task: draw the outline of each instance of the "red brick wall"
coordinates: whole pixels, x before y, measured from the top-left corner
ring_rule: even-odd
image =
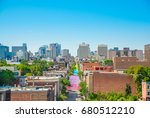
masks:
[[[100,64],[99,63],[95,63],[89,62],[88,63],[86,62],[82,64],[82,69],[81,67],[82,71],[88,70],[92,70],[94,66],[100,66]]]
[[[47,91],[12,91],[11,94],[11,101],[47,101]]]
[[[139,60],[135,57],[115,57],[113,61],[114,63],[114,69],[117,70],[121,70],[128,69],[130,66],[139,65],[147,67],[150,67],[150,61],[137,61]]]
[[[130,84],[133,96],[134,95],[136,94],[136,89],[135,85],[136,86],[132,78],[131,77],[131,76],[123,74],[113,73],[104,73],[94,72],[93,75],[90,76],[90,91],[93,92],[97,93],[98,92],[102,92],[106,93],[111,92],[116,92],[125,93],[126,84],[128,84],[126,83]]]

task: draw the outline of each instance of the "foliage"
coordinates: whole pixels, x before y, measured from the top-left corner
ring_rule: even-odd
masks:
[[[64,94],[60,94],[58,98],[58,100],[63,101],[67,99],[67,96]]]
[[[61,83],[65,86],[70,86],[70,81],[66,78],[62,78],[61,81]]]
[[[0,85],[12,85],[15,80],[16,80],[14,76],[14,73],[12,71],[8,70],[4,70],[0,71]]]
[[[86,82],[80,82],[80,86],[81,88],[80,89],[81,95],[85,96],[87,92]]]
[[[18,64],[20,65],[17,65],[18,70],[20,70],[21,74],[21,75],[25,75],[25,74],[30,72],[30,66],[28,65],[22,64]]]
[[[105,60],[101,60],[103,61],[101,62],[103,66],[112,66],[113,65],[113,61],[109,59],[103,59]]]
[[[90,101],[136,101],[139,99],[135,96],[131,96],[131,95],[126,96],[120,93],[116,93],[112,92],[110,93],[96,93],[98,94],[94,93],[90,93],[87,100]]]
[[[136,84],[137,91],[139,95],[140,96],[141,96],[142,88],[142,81],[150,81],[150,68],[149,67],[137,66],[132,66],[127,70],[124,72],[126,73],[133,76],[133,78]]]
[[[131,94],[131,86],[128,84],[126,84],[125,95],[126,96],[132,95]]]
[[[48,62],[48,65],[49,67],[54,65],[54,62]]]
[[[7,64],[6,60],[0,60],[0,67],[3,66],[7,66]]]

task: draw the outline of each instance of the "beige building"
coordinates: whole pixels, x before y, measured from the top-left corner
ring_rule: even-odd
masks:
[[[150,82],[144,82],[143,80],[142,85],[142,99],[145,101],[150,101]]]
[[[146,60],[150,61],[150,44],[148,44],[144,46],[145,54],[145,60]]]
[[[83,41],[83,43],[79,45],[79,47],[77,51],[77,55],[79,58],[80,59],[87,58],[90,54],[90,49],[89,44],[85,44]]]
[[[103,57],[107,58],[107,53],[108,49],[107,45],[103,44],[99,44],[101,45],[98,45],[97,51],[99,56],[103,56]]]

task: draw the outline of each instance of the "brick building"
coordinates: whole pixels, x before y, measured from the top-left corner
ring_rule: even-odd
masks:
[[[31,90],[27,89],[29,90],[25,89],[27,90],[12,90],[11,93],[11,101],[54,101],[54,91],[52,90],[50,91],[49,89],[37,90]]]
[[[94,67],[96,67],[100,66],[100,64],[96,62],[95,63],[89,62],[85,62],[81,64],[81,69],[82,71],[89,70],[93,70]]]
[[[124,70],[125,70],[129,68],[130,66],[139,65],[147,67],[150,67],[150,61],[140,61],[135,57],[115,57],[113,60],[114,70],[119,70],[117,71]]]
[[[90,74],[89,81],[89,88],[90,92],[98,93],[99,92],[105,93],[112,92],[116,92],[125,93],[126,84],[129,84],[131,87],[132,94],[135,95],[136,93],[136,89],[135,85],[136,86],[131,76],[125,74],[121,74],[112,72],[94,72]]]

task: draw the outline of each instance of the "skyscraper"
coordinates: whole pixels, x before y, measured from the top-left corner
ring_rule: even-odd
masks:
[[[0,59],[6,59],[8,54],[9,54],[9,47],[7,46],[3,46],[0,42]]]
[[[29,59],[28,56],[29,58],[27,50],[27,44],[25,43],[24,42],[22,46],[12,46],[12,50],[13,56],[17,56],[18,55],[20,59],[23,59],[28,60]],[[22,55],[23,53],[23,57]],[[18,53],[18,54],[17,55],[17,53]],[[20,57],[20,55],[21,55],[21,56]]]
[[[83,41],[83,43],[79,45],[79,47],[77,51],[77,55],[80,59],[85,58],[87,58],[88,57],[90,53],[90,49],[89,44],[85,44]]]
[[[69,49],[63,49],[61,55],[64,57],[69,57]]]
[[[53,59],[60,55],[61,55],[61,44],[55,43],[53,43],[49,45],[49,47],[50,49],[48,50],[52,50],[48,52],[50,52],[50,58],[54,58]]]
[[[38,53],[39,51],[39,56],[43,58],[47,57],[46,56],[46,50],[48,47],[49,46],[45,45],[40,47]]]
[[[27,52],[27,44],[25,43],[24,42],[22,46],[12,46],[12,54],[13,52],[15,56],[16,54],[19,50],[22,50],[24,53]]]
[[[107,52],[108,50],[107,45],[103,44],[99,45],[98,46],[97,51],[99,56],[101,56],[107,58]]]
[[[145,60],[150,61],[150,44],[148,44],[144,46],[145,56]]]

